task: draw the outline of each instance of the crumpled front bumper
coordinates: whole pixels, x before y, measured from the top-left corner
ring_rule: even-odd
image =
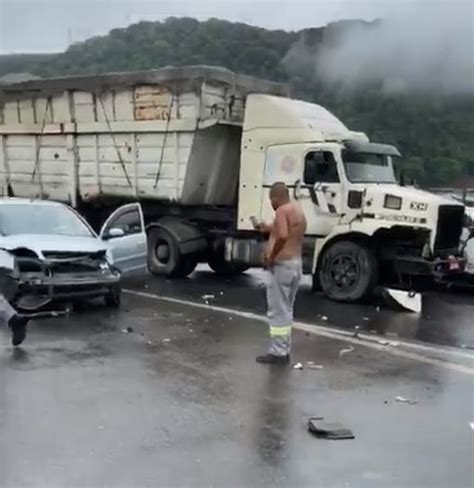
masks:
[[[120,282],[121,277],[118,271],[111,269],[106,269],[95,272],[83,273],[63,273],[51,276],[42,276],[27,274],[20,274],[18,285],[18,296],[23,297],[31,295],[56,301],[72,299],[91,298],[107,294],[112,286]]]

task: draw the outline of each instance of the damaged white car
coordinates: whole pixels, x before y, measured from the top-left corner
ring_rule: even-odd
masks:
[[[146,268],[147,241],[142,210],[139,204],[129,204],[119,208],[108,218],[98,236],[78,213],[67,205],[51,201],[4,198],[0,200],[0,243],[3,293],[20,308],[32,310],[43,306],[50,301],[66,301],[77,302],[100,296],[104,298],[107,305],[116,307],[120,306],[121,290],[120,281],[123,273]]]

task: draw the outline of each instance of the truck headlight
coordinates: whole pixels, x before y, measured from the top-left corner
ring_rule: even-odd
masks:
[[[387,194],[385,197],[384,206],[385,208],[395,210],[400,210],[402,206],[402,198],[397,196]]]

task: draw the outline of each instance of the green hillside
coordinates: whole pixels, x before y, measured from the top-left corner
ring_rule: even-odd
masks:
[[[63,53],[36,59],[32,56],[0,58],[0,75],[10,71],[29,72],[43,77],[145,69],[171,65],[207,64],[224,66],[234,71],[290,83],[295,96],[320,103],[331,110],[353,129],[364,131],[374,140],[397,144],[404,155],[404,167],[421,185],[449,185],[458,180],[474,176],[474,99],[472,95],[457,96],[414,92],[408,90],[387,93],[380,81],[350,90],[320,80],[317,72],[324,67],[313,64],[313,57],[330,32],[332,38],[355,23],[370,28],[370,24],[357,21],[342,22],[328,27],[296,32],[275,31],[214,19],[202,22],[189,18],[170,18],[162,22],[141,22],[122,29],[114,29],[107,36],[95,37],[73,45]],[[304,45],[306,60],[295,64],[292,55],[300,45]]]

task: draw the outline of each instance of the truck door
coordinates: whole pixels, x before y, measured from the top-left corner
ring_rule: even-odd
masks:
[[[342,202],[341,185],[336,161],[333,152],[314,147],[314,145],[282,145],[268,148],[265,162],[264,183],[264,191],[262,197],[262,203],[261,220],[270,221],[274,218],[268,196],[270,186],[277,181],[282,181],[289,187],[291,196],[299,201],[303,208],[308,223],[307,234],[315,236],[327,236],[340,219]]]
[[[118,268],[122,273],[126,273],[142,269],[146,269],[147,257],[147,239],[143,214],[141,206],[137,203],[125,205],[115,210],[107,220],[102,228],[100,235],[101,239],[107,242],[109,251],[113,260],[114,266]]]
[[[302,179],[299,187],[296,191],[296,197],[300,202],[304,209],[308,223],[308,234],[324,236],[328,235],[339,221],[342,213],[342,198],[341,185],[336,161],[333,152],[319,149],[315,150],[311,149],[304,154],[304,163]]]

